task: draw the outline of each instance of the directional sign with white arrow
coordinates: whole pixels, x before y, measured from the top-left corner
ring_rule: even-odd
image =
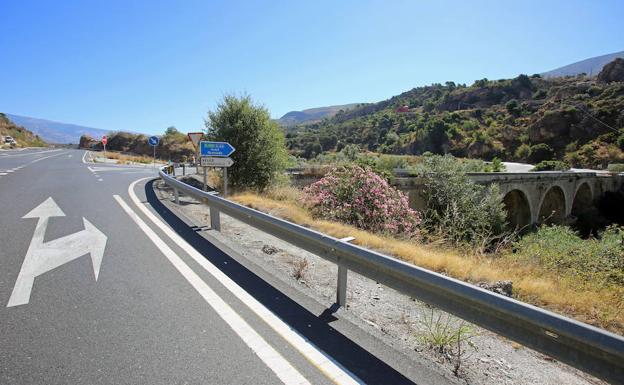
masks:
[[[233,153],[236,149],[229,143],[223,142],[200,141],[200,156],[208,156],[227,157]]]
[[[38,222],[32,239],[8,303],[7,307],[28,304],[34,282],[34,278],[62,265],[90,253],[92,263],[96,282],[97,281],[105,247],[107,242],[107,236],[100,231],[83,216],[84,230],[47,242],[43,242],[50,217],[60,217],[65,215],[51,197],[50,197],[22,218],[38,218]]]
[[[201,166],[204,167],[228,167],[233,166],[234,162],[231,158],[227,157],[202,157],[201,160]]]

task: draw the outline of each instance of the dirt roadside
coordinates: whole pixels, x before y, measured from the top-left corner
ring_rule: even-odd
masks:
[[[336,316],[345,318],[366,332],[415,361],[427,360],[442,372],[462,383],[473,384],[605,384],[603,382],[531,350],[442,312],[355,273],[349,272],[347,295],[347,308],[338,312]],[[210,231],[210,235],[251,261],[280,281],[329,308],[334,304],[337,267],[333,264],[225,215],[221,214],[221,232]],[[431,348],[422,339],[432,335],[429,331],[439,321],[440,326],[455,330],[461,326],[468,326],[472,336],[469,341],[472,346],[465,345],[457,378],[454,374],[458,355]],[[187,196],[180,196],[181,205],[167,205],[176,212],[182,214],[200,227],[210,224],[209,208]],[[158,197],[164,200],[173,201],[173,192],[158,181],[154,185]]]

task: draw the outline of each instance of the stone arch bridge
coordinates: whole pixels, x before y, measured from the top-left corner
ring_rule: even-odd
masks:
[[[499,185],[505,206],[508,213],[508,222],[516,228],[535,223],[561,223],[567,218],[577,216],[593,206],[594,202],[607,191],[616,191],[621,188],[624,182],[624,176],[589,172],[527,172],[525,173],[469,173],[468,177],[477,183],[486,185],[495,183]],[[423,187],[418,178],[398,176],[395,180],[395,186],[409,194],[411,207],[419,209],[424,205],[420,196]]]

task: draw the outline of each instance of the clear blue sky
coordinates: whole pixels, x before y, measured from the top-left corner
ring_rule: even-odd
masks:
[[[183,131],[202,129],[205,115],[225,93],[247,92],[277,117],[289,111],[334,104],[378,101],[420,85],[450,80],[466,84],[483,77],[494,79],[541,72],[593,56],[624,50],[624,1],[494,1],[444,1],[424,0],[402,1],[283,1],[279,2],[111,0],[53,1],[2,0],[0,7],[0,111],[108,129],[158,133],[171,124]]]

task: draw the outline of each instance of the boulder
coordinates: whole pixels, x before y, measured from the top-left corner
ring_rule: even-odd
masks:
[[[487,282],[481,282],[477,283],[477,286],[490,291],[509,297],[513,296],[512,295],[512,281],[496,281],[491,283]]]
[[[597,77],[599,81],[607,83],[614,82],[624,82],[624,59],[620,58],[616,58],[616,59],[609,63],[605,65]]]

